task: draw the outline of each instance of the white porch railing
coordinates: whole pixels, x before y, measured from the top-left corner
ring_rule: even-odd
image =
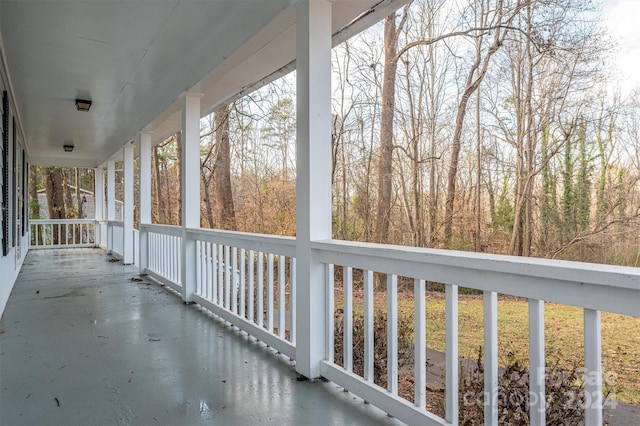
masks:
[[[602,388],[600,310],[640,317],[640,269],[633,268],[506,256],[371,244],[330,240],[312,243],[312,248],[328,269],[326,288],[329,299],[327,317],[329,333],[333,333],[333,264],[344,267],[344,347],[344,368],[333,363],[333,348],[329,346],[321,368],[322,375],[409,424],[425,424],[444,425],[458,422],[458,336],[457,299],[458,285],[484,291],[484,364],[485,425],[498,425],[498,376],[497,293],[529,298],[530,384],[531,424],[545,425],[544,352],[544,300],[584,308],[586,392],[585,420],[587,425],[602,425]],[[446,420],[426,411],[425,280],[442,283],[446,285],[446,359],[445,394]],[[398,396],[397,276],[414,278],[415,331],[414,401],[410,402]],[[386,291],[388,332],[387,353],[387,390],[373,384],[373,272],[388,274]],[[350,318],[353,314],[353,296],[351,292],[350,277],[352,268],[362,269],[364,277],[365,364],[364,378],[351,372]],[[333,334],[327,341],[333,342]]]
[[[640,318],[640,269],[634,268],[505,256],[329,240],[311,243],[314,254],[327,267],[326,282],[327,309],[321,317],[309,321],[325,321],[328,343],[320,370],[322,375],[408,424],[448,425],[457,423],[459,409],[458,398],[459,361],[458,354],[458,285],[479,290],[484,294],[484,394],[485,425],[498,425],[498,362],[497,293],[529,299],[530,395],[532,425],[545,425],[544,301],[581,307],[584,311],[584,349],[587,403],[585,409],[585,424],[602,425],[602,383],[600,317],[601,310]],[[192,300],[294,360],[304,348],[296,347],[295,333],[296,315],[295,239],[206,229],[188,229],[187,236],[196,242],[195,291]],[[426,409],[426,347],[425,284],[426,280],[445,284],[446,325],[445,418],[439,417]],[[183,230],[174,226],[143,225],[142,231],[148,234],[147,273],[178,291],[182,291],[181,276],[181,249]],[[414,290],[414,399],[409,401],[398,395],[398,276],[412,278]],[[373,381],[374,360],[374,273],[386,274],[387,372],[387,389],[377,386]],[[364,375],[353,372],[353,331],[354,297],[352,287],[354,270],[361,272],[364,280],[363,302],[364,328]],[[334,265],[342,268],[344,333],[341,337],[345,347],[342,366],[334,363]]]
[[[182,237],[182,228],[177,226],[145,224],[141,226],[141,231],[147,234],[148,247],[147,273],[156,279],[172,288],[177,292],[181,292],[182,285],[181,280],[182,257],[181,253]]]
[[[95,221],[90,219],[76,219],[54,220],[32,219],[29,221],[30,231],[30,249],[53,248],[96,247],[96,232]]]
[[[123,222],[114,221],[87,219],[67,219],[63,220],[31,219],[29,223],[30,235],[30,249],[100,247],[122,259],[124,250]],[[134,265],[139,265],[139,231],[133,229],[133,241]]]
[[[119,221],[107,221],[107,228],[108,240],[111,244],[108,244],[109,251],[118,257],[122,258],[124,253],[124,223]]]
[[[188,231],[191,238],[196,241],[197,255],[196,291],[194,297],[194,301],[241,329],[247,332],[290,358],[295,360],[295,340],[296,328],[295,239],[290,237],[282,237],[203,229]]]
[[[96,233],[97,239],[97,243],[96,245],[106,250],[108,249],[108,237],[109,233],[108,228],[108,220],[97,220],[96,223],[97,229]]]
[[[134,264],[135,266],[139,266],[140,249],[139,248],[140,243],[139,236],[139,232],[137,229],[133,229],[133,244]]]

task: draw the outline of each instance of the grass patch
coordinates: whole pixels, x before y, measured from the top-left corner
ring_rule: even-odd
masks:
[[[616,400],[640,406],[640,319],[627,316],[602,312],[602,360],[605,379],[614,386],[612,395]],[[545,308],[546,365],[570,366],[582,362],[584,352],[583,309],[546,302]],[[528,304],[526,300],[510,297],[499,298],[498,307],[498,322],[500,365],[504,367],[508,359],[528,360]],[[483,303],[482,296],[459,296],[459,353],[461,357],[474,359],[479,347],[483,345]],[[440,351],[445,350],[445,301],[444,294],[436,292],[429,292],[427,298],[427,338],[428,346]],[[413,311],[412,294],[399,295],[399,310],[408,314]]]
[[[640,406],[640,319],[628,316],[602,312],[602,358],[605,392],[610,384],[611,397],[619,401]],[[545,306],[545,319],[546,365],[552,367],[583,365],[584,348],[583,309],[575,307],[547,302]],[[528,302],[524,299],[500,295],[498,303],[499,365],[504,368],[510,361],[517,360],[528,364]],[[459,316],[459,354],[461,358],[476,359],[479,347],[483,345],[483,300],[481,295],[460,295],[458,304]],[[430,290],[427,294],[427,346],[438,351],[445,351],[445,295],[440,292]],[[399,315],[410,320],[411,333],[413,333],[413,294],[409,291],[401,291],[398,295],[398,305]],[[354,315],[362,315],[362,293],[354,291]],[[375,293],[375,308],[386,310],[386,299],[384,293]],[[340,288],[336,297],[336,309],[342,309],[342,296]]]

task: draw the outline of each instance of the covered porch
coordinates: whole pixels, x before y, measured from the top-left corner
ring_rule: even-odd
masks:
[[[50,91],[46,102],[34,95],[28,80],[37,65],[57,58],[32,56],[16,25],[3,21],[3,38],[10,51],[2,74],[14,120],[12,155],[5,151],[6,164],[16,166],[16,152],[23,150],[23,171],[27,163],[95,168],[95,220],[26,221],[23,173],[12,176],[12,212],[11,244],[1,258],[4,277],[0,277],[0,306],[9,301],[2,317],[2,424],[58,423],[175,424],[219,423],[224,424],[385,424],[457,425],[462,406],[460,395],[458,291],[461,286],[480,292],[483,299],[484,390],[479,401],[487,425],[498,425],[500,388],[499,383],[498,295],[515,296],[528,302],[529,382],[530,424],[546,424],[545,302],[576,306],[584,315],[585,423],[590,426],[603,424],[601,311],[640,318],[640,270],[633,268],[346,241],[332,239],[331,182],[331,47],[408,3],[404,0],[271,1],[162,2],[162,9],[148,9],[148,2],[132,2],[132,25],[112,28],[100,15],[103,4],[89,6],[97,35],[111,49],[96,50],[96,70],[72,60],[76,51],[95,51],[88,24],[79,29],[55,6],[34,25],[49,29],[48,17],[66,24],[69,33],[59,40],[71,68],[85,78],[75,79],[109,101],[93,101],[96,114],[89,125],[76,115],[53,124],[45,121],[86,89],[41,80]],[[200,213],[200,118],[214,109],[296,67],[296,237],[284,237],[201,228]],[[151,223],[151,151],[154,143],[177,131],[181,132],[181,226]],[[426,286],[429,281],[442,284],[445,308],[443,410],[438,415],[428,408]],[[411,368],[399,372],[399,316],[398,281],[412,289]],[[41,10],[30,2],[3,2],[3,14],[20,23]],[[376,354],[376,297],[384,294],[385,354]],[[354,368],[354,312],[363,320],[362,371]],[[115,162],[123,162],[123,220],[115,217]],[[67,136],[77,141],[72,155],[63,154],[61,143]],[[16,92],[7,76],[14,59],[21,62],[14,74]],[[385,370],[383,387],[374,375],[382,357]],[[402,376],[411,384],[411,398],[400,394]],[[336,341],[343,342],[342,361],[336,362]],[[138,157],[138,198],[133,190]],[[134,208],[139,210],[139,230],[134,227]],[[353,293],[356,274],[363,291]],[[117,19],[124,12],[106,7]],[[341,336],[336,336],[336,321],[342,323]],[[52,88],[67,89],[63,99]],[[121,29],[137,30],[122,38]],[[126,62],[128,75],[117,72]],[[124,46],[141,52],[122,52]],[[37,46],[39,32],[30,39]]]
[[[529,355],[531,416],[544,424],[546,409],[536,401],[544,394],[549,372],[545,367],[544,301],[582,307],[584,312],[585,402],[584,411],[587,424],[631,425],[640,415],[637,407],[602,399],[603,384],[618,373],[602,370],[601,310],[638,317],[637,270],[629,268],[329,240],[312,243],[312,252],[323,266],[323,308],[315,313],[299,309],[295,239],[197,228],[188,229],[186,238],[194,241],[191,303],[185,303],[185,238],[178,226],[144,225],[131,236],[141,257],[135,256],[137,265],[125,265],[122,254],[122,223],[79,221],[90,228],[86,235],[106,235],[109,252],[95,248],[97,241],[78,242],[69,248],[35,247],[28,254],[2,321],[2,412],[12,420],[40,413],[32,408],[35,400],[47,415],[86,415],[88,419],[110,419],[116,412],[125,424],[144,424],[148,418],[191,424],[219,419],[227,424],[243,424],[250,421],[284,424],[455,424],[459,411],[467,409],[468,394],[460,398],[459,379],[464,370],[458,354],[458,285],[483,291],[484,309],[484,397],[470,401],[483,406],[487,417],[498,409],[498,399],[510,396],[499,385],[498,294],[526,298],[529,306]],[[426,277],[445,285],[447,346],[440,366],[447,421],[430,411],[433,364],[427,357],[427,304],[426,279],[414,278],[413,291],[415,306],[411,369],[399,368],[407,354],[400,343],[398,281],[404,277]],[[300,321],[323,325],[317,376],[323,379],[309,382],[301,372],[298,358],[310,355],[310,342],[300,345]],[[386,353],[375,352],[380,337],[374,334],[376,315],[374,273],[386,273]],[[355,315],[364,315],[364,349],[354,342]],[[374,377],[382,354],[385,358],[387,386],[381,387]],[[363,272],[364,294],[353,292],[356,270]],[[413,399],[401,394],[400,381],[411,380]],[[74,223],[56,224],[67,241]],[[355,358],[364,356],[364,372],[357,372]],[[71,411],[63,411],[61,394],[70,399]],[[56,222],[32,224],[34,228],[54,227]],[[149,402],[133,407],[140,394]],[[344,342],[337,361],[335,344]],[[97,411],[87,404],[93,400],[99,401]],[[278,409],[278,415],[259,417]]]

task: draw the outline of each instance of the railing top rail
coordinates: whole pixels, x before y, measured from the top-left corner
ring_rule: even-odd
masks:
[[[280,236],[231,231],[200,228],[191,228],[186,231],[198,239],[209,242],[222,244],[251,250],[260,251],[294,257],[295,255],[296,241],[294,237]]]
[[[117,226],[124,227],[124,221],[108,220],[107,219],[107,224],[113,226]]]
[[[89,224],[97,222],[95,219],[29,219],[29,223],[32,224],[83,224],[87,223]]]
[[[318,252],[323,262],[353,267],[449,284],[459,285],[480,290],[494,291],[504,294],[550,301],[640,317],[640,268],[511,256],[365,243],[334,240],[312,242],[311,247]]]
[[[182,229],[180,226],[159,224],[140,224],[140,230],[144,231],[170,235],[175,236],[182,236]]]

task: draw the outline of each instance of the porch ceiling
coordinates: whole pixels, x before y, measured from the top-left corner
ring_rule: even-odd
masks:
[[[295,12],[292,0],[97,0],[89,1],[67,0],[1,0],[0,5],[0,33],[31,164],[96,167],[113,155],[140,130],[152,130],[156,140],[179,126],[178,97],[183,91],[194,90],[204,93],[202,108],[204,112],[295,59]],[[338,0],[333,4],[334,30],[338,30],[379,1],[371,0]],[[77,112],[74,103],[75,98],[91,99],[93,103],[90,113]],[[64,143],[72,143],[75,147],[72,153],[63,152]]]

